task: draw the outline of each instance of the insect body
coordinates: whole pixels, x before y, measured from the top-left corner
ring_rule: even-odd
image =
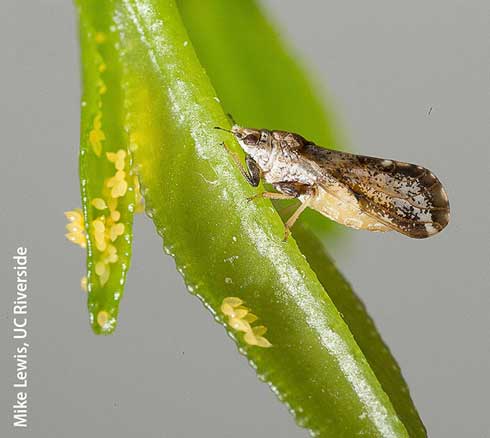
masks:
[[[236,156],[232,155],[243,175],[252,186],[257,186],[262,178],[279,192],[263,192],[252,198],[287,199],[298,198],[302,203],[286,223],[286,239],[292,226],[306,207],[313,208],[332,220],[352,228],[374,231],[385,231],[394,230],[413,238],[426,238],[441,231],[449,222],[449,204],[447,195],[438,179],[427,169],[413,164],[345,153],[320,147],[297,134],[285,131],[244,128],[235,124],[231,131],[246,154],[246,170]]]

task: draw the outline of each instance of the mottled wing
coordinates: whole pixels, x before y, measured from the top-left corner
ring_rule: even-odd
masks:
[[[449,204],[447,195],[442,185],[436,176],[426,168],[416,165],[397,161],[357,155],[328,150],[312,145],[307,145],[304,152],[322,169],[337,180],[347,186],[354,194],[362,211],[375,218],[390,228],[413,238],[426,238],[441,231],[449,222]]]

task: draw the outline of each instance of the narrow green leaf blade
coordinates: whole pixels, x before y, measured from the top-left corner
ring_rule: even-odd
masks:
[[[78,6],[83,84],[81,116],[80,157],[79,163],[82,201],[87,237],[87,281],[89,317],[93,331],[97,334],[111,334],[116,326],[119,307],[130,262],[134,206],[134,187],[130,159],[127,147],[128,141],[123,126],[123,104],[120,85],[120,64],[117,50],[117,34],[111,31],[112,21],[112,3],[92,0],[79,0]]]
[[[173,255],[190,291],[198,296],[227,330],[262,378],[290,408],[299,423],[318,436],[363,436],[405,437],[407,432],[344,322],[292,239],[283,244],[283,224],[270,203],[264,200],[255,205],[245,201],[254,191],[245,183],[220,145],[222,140],[237,148],[232,139],[212,129],[215,125],[226,126],[227,120],[207,76],[198,61],[174,2],[170,0],[120,0],[116,21],[122,39],[121,54],[124,66],[123,87],[126,96],[127,126],[150,214],[163,237],[166,250]],[[222,307],[224,298],[237,297],[260,319],[256,322],[268,328],[265,338],[273,344],[270,349],[249,344],[240,331],[232,329]]]
[[[239,122],[245,121],[252,126],[278,127],[299,132],[327,147],[343,145],[333,114],[322,103],[322,93],[303,70],[300,63],[280,37],[270,22],[253,0],[230,2],[223,0],[210,0],[206,2],[195,0],[176,0],[181,14],[197,53],[221,99],[225,108],[233,113]],[[323,244],[310,230],[324,234],[330,227],[324,227],[330,221],[317,213],[307,210],[309,217],[294,228],[293,234],[301,250],[337,308],[343,316],[353,335],[412,437],[426,437],[426,431],[411,399],[397,363],[387,348],[362,303],[336,268],[323,248]],[[279,201],[276,206],[281,213],[287,211],[284,201]]]

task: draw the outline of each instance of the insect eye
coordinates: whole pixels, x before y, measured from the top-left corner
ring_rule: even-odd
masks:
[[[258,143],[259,137],[255,134],[249,134],[243,138],[244,143],[248,145],[254,145]]]

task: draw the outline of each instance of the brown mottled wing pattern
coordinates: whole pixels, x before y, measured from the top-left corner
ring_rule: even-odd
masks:
[[[315,161],[318,165],[332,177],[349,187],[357,198],[360,207],[364,212],[380,221],[390,228],[413,238],[426,238],[441,231],[449,222],[449,204],[447,195],[442,185],[435,175],[425,168],[412,164],[396,161],[344,153],[321,148],[314,145],[307,145],[304,150],[305,154]]]

